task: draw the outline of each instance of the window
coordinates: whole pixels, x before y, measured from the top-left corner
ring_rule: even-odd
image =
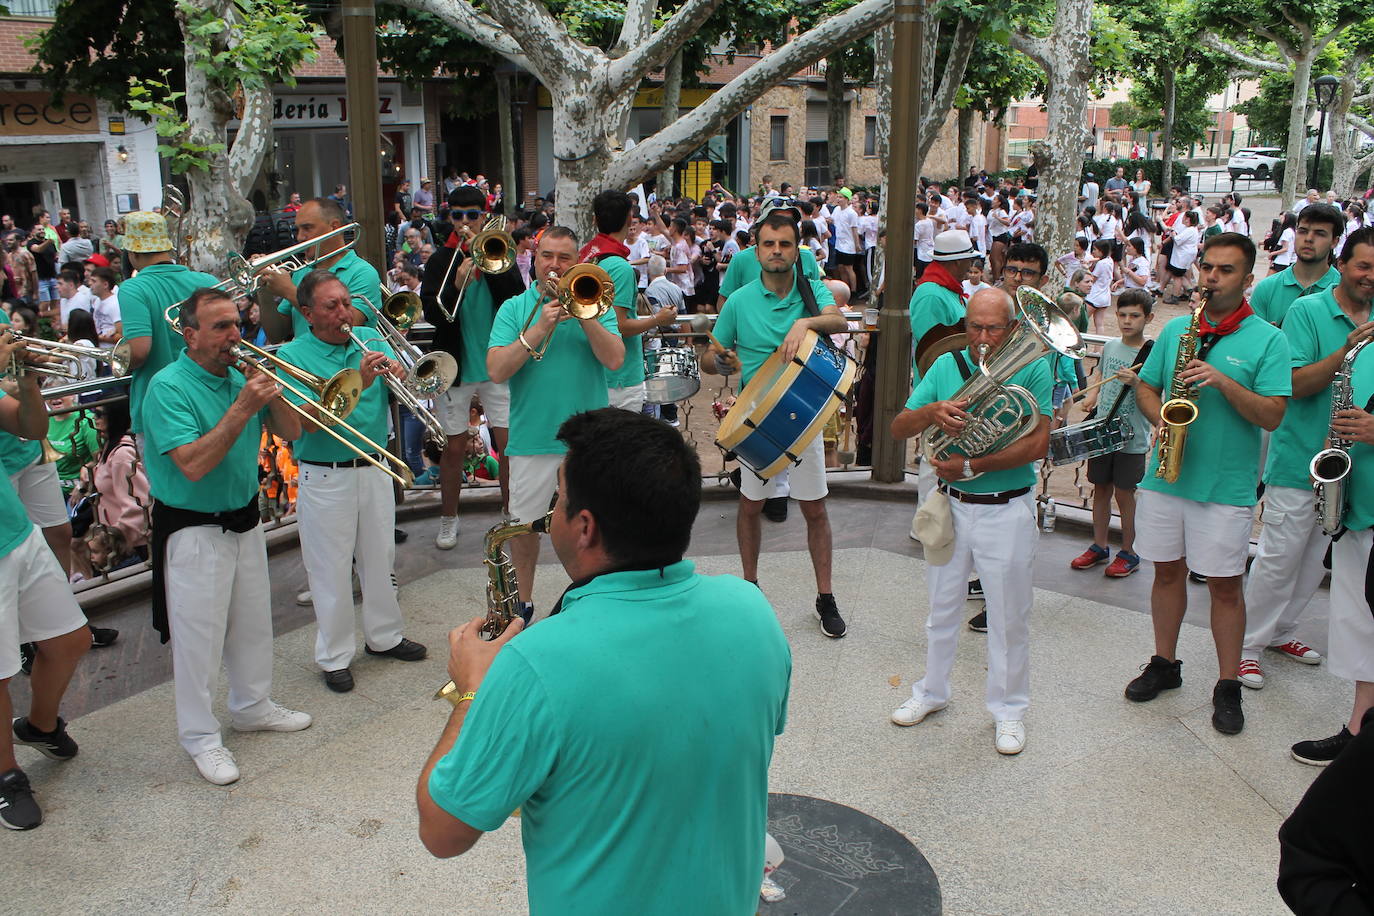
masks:
[[[806,143],[805,154],[804,182],[807,187],[819,188],[831,184],[832,180],[830,158],[828,142],[822,141],[811,141]]]
[[[864,127],[863,156],[868,157],[873,157],[877,156],[877,120],[876,116],[866,116]]]
[[[773,115],[770,119],[770,160],[777,161],[786,159],[787,116]]]

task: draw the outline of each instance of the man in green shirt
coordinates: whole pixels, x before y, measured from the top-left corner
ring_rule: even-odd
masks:
[[[801,217],[800,211],[794,203],[784,198],[772,198],[764,204],[751,228],[756,240],[756,245],[745,248],[733,255],[721,280],[716,307],[719,313],[730,295],[761,277],[762,272],[757,249],[757,231],[770,212],[780,211],[790,213],[799,224]],[[822,275],[814,254],[808,247],[801,247],[799,256],[804,275],[810,280],[821,281]]]
[[[208,288],[196,291],[182,306],[181,323],[186,349],[153,379],[144,402],[145,468],[153,498],[152,541],[154,624],[172,644],[177,723],[180,742],[206,781],[223,786],[239,779],[239,768],[221,740],[221,726],[212,709],[222,661],[229,680],[228,707],[236,730],[296,731],[310,726],[311,716],[279,706],[270,697],[273,664],[271,605],[265,541],[258,510],[258,457],[264,421],[269,414],[275,432],[288,440],[300,438],[300,420],[282,398],[276,379],[257,369],[230,369],[238,363],[239,317],[235,302],[223,292]]]
[[[606,372],[620,369],[626,351],[611,309],[596,317],[573,319],[552,292],[557,280],[577,262],[578,242],[571,229],[556,226],[545,230],[536,249],[533,276],[544,278],[501,306],[492,328],[487,355],[487,373],[494,383],[510,382],[511,420],[509,444],[511,492],[510,513],[526,524],[544,516],[556,488],[558,468],[566,448],[556,434],[563,421],[577,412],[608,406]],[[524,617],[533,616],[532,585],[539,552],[538,534],[528,534],[510,540]]]
[[[977,573],[986,595],[989,642],[986,705],[995,723],[995,749],[1006,756],[1020,753],[1026,742],[1024,719],[1029,703],[1029,616],[1033,603],[1033,564],[1038,532],[1035,515],[1033,463],[1047,454],[1053,380],[1047,363],[1039,358],[1013,375],[1009,381],[1031,391],[1040,417],[1032,432],[998,451],[971,457],[956,446],[948,457],[927,458],[948,501],[954,539],[946,556],[928,555],[927,584],[930,604],[926,674],[890,718],[896,725],[911,726],[946,706],[951,694],[950,680],[970,572]],[[943,353],[931,366],[892,425],[892,435],[901,440],[937,429],[956,437],[971,421],[966,399],[952,400],[975,371],[980,348],[995,349],[1017,325],[1013,299],[1003,290],[989,289],[976,292],[967,307],[968,350]]]
[[[311,421],[302,421],[302,436],[293,443],[293,455],[299,466],[297,509],[300,545],[318,626],[315,655],[326,685],[335,692],[349,692],[355,684],[349,666],[356,650],[355,621],[351,568],[356,568],[362,591],[362,616],[366,654],[418,662],[426,656],[426,647],[403,636],[403,620],[393,587],[395,502],[392,478],[357,455],[368,454],[381,461],[373,448],[342,429],[335,430],[355,445],[352,451]],[[325,379],[345,369],[359,369],[365,387],[346,423],[376,444],[387,441],[388,400],[386,386],[376,380],[384,373],[404,374],[384,343],[373,343],[377,350],[362,351],[350,340],[351,295],[337,274],[317,268],[297,284],[298,306],[312,330],[279,348],[279,358]],[[299,405],[303,400],[288,391],[286,398]]]
[[[82,655],[92,646],[85,617],[73,596],[66,576],[7,479],[0,478],[0,724],[0,748],[0,824],[12,830],[36,828],[43,820],[26,774],[20,769],[14,753],[15,743],[32,746],[52,760],[71,760],[79,751],[58,714],[62,697]],[[34,373],[28,373],[19,383],[16,397],[0,392],[0,429],[6,437],[41,438],[47,430],[47,415]],[[35,643],[37,651],[32,668],[30,714],[14,718],[8,680],[21,670],[20,643]],[[8,365],[21,351],[8,335],[0,332],[0,368]]]
[[[1294,240],[1296,260],[1283,270],[1270,275],[1258,283],[1251,294],[1250,303],[1256,314],[1275,325],[1282,325],[1287,311],[1297,299],[1323,291],[1339,282],[1340,274],[1330,263],[1330,255],[1345,231],[1345,220],[1336,208],[1326,204],[1314,204],[1304,208],[1298,219]]]
[[[922,357],[924,349],[937,338],[925,339],[934,330],[939,338],[953,332],[952,327],[964,319],[965,299],[961,284],[978,254],[967,232],[961,229],[949,229],[936,236],[933,260],[922,275],[909,303],[909,314],[912,332],[912,345],[916,358]],[[922,375],[913,363],[914,382],[919,383]]]
[[[1292,389],[1289,349],[1282,332],[1252,312],[1244,294],[1251,282],[1256,250],[1250,238],[1227,231],[1205,242],[1199,260],[1200,288],[1211,292],[1199,314],[1197,354],[1174,376],[1180,341],[1192,316],[1179,316],[1165,325],[1140,374],[1136,402],[1149,421],[1161,428],[1159,442],[1166,441],[1160,414],[1164,401],[1187,396],[1197,405],[1197,421],[1186,426],[1186,443],[1170,462],[1180,470],[1172,483],[1160,468],[1160,448],[1155,448],[1140,486],[1136,522],[1138,556],[1154,563],[1152,606],[1156,653],[1124,692],[1134,702],[1152,701],[1161,690],[1181,687],[1181,664],[1176,655],[1178,634],[1187,608],[1187,578],[1189,569],[1206,577],[1211,599],[1211,624],[1219,665],[1219,678],[1213,692],[1213,727],[1224,734],[1239,734],[1244,724],[1238,675],[1246,617],[1241,581],[1246,567],[1259,467],[1260,429],[1277,429]]]
[[[478,638],[483,617],[451,632],[448,671],[460,693],[441,738],[422,770],[416,791],[421,842],[437,858],[461,855],[520,808],[530,913],[750,916],[756,911],[764,864],[768,769],[775,739],[786,723],[791,657],[776,615],[759,590],[733,576],[701,576],[684,558],[701,495],[699,459],[677,431],[648,417],[603,408],[571,417],[557,431],[567,450],[560,460],[557,503],[552,508],[550,539],[573,585],[562,597],[561,612],[529,628],[517,621],[491,643]]]
[[[1312,509],[1314,497],[1309,468],[1313,456],[1324,448],[1329,432],[1333,379],[1348,351],[1374,333],[1370,312],[1374,288],[1370,275],[1374,260],[1374,229],[1364,228],[1351,235],[1336,263],[1342,278],[1337,285],[1297,300],[1288,311],[1282,327],[1291,351],[1293,393],[1281,424],[1271,437],[1264,472],[1263,527],[1245,591],[1246,630],[1239,676],[1243,685],[1259,690],[1265,682],[1259,659],[1266,647],[1303,664],[1319,664],[1322,655],[1294,637],[1298,622],[1324,577],[1323,559],[1331,542]]]

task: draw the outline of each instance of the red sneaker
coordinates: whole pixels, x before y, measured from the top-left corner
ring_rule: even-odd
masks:
[[[1310,647],[1297,640],[1291,640],[1288,642],[1271,648],[1289,657],[1293,660],[1303,664],[1314,665],[1320,664],[1323,656]]]
[[[1084,570],[1092,568],[1108,559],[1111,551],[1093,543],[1083,554],[1071,560],[1070,565],[1072,569]]]
[[[1140,564],[1140,559],[1138,555],[1119,550],[1115,558],[1104,572],[1106,577],[1123,578],[1138,570]]]

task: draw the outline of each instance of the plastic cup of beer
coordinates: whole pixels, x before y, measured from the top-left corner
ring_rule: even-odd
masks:
[[[879,317],[879,310],[876,308],[866,308],[863,312],[863,325],[865,329],[872,331],[878,329]]]

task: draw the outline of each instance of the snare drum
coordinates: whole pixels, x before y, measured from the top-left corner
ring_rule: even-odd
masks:
[[[655,350],[644,350],[645,378],[645,399],[647,403],[661,405],[685,400],[696,394],[700,387],[699,367],[695,351],[691,348],[667,348]]]
[[[1120,416],[1112,416],[1061,428],[1050,433],[1049,456],[1052,464],[1056,466],[1073,463],[1119,451],[1133,439],[1134,431],[1126,419]]]

